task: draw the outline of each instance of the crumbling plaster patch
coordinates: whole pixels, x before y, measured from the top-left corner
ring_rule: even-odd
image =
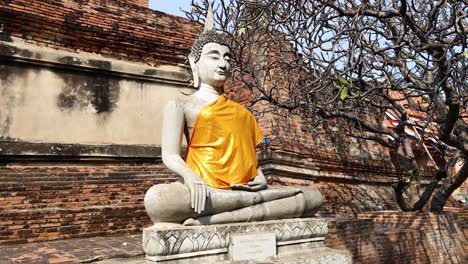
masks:
[[[0,42],[1,57],[7,59],[7,63],[1,65],[2,71],[0,90],[4,95],[0,101],[0,137],[22,142],[45,143],[84,144],[160,145],[160,127],[162,107],[169,98],[181,96],[180,88],[187,88],[187,76],[184,68],[169,66],[151,67],[147,65],[105,58],[95,54],[65,52],[31,45],[19,42]]]

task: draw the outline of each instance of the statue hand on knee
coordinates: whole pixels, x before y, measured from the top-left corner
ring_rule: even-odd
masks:
[[[193,175],[191,176],[193,177],[187,177],[184,179],[184,183],[188,188],[190,192],[191,203],[191,207],[195,212],[199,214],[205,209],[206,201],[210,194],[206,184],[203,181],[200,177]]]

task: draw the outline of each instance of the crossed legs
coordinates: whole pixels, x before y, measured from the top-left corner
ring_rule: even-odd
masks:
[[[190,196],[188,188],[179,182],[174,183],[157,185],[150,188],[145,196],[145,207],[147,212],[154,223],[166,222],[175,223],[183,223],[186,225],[193,225],[218,224],[234,222],[246,222],[279,219],[312,216],[319,208],[322,203],[322,197],[319,191],[311,188],[275,187],[270,186],[266,190],[255,192],[225,190],[210,188],[210,196],[207,202],[205,210],[198,214],[194,212],[190,205]]]

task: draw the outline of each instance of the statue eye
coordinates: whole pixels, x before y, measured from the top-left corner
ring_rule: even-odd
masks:
[[[220,57],[216,55],[211,55],[207,57],[209,57],[209,58],[214,60],[218,60]]]

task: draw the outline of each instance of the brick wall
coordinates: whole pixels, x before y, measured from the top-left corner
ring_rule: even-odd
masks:
[[[329,223],[329,233],[325,241],[326,246],[333,248],[349,250],[353,256],[353,262],[358,263],[466,263],[467,257],[467,240],[457,224],[458,220],[456,214],[448,213],[439,214],[423,213],[422,213],[379,212],[360,213],[358,219],[332,219]]]
[[[451,212],[457,214],[458,216],[460,226],[462,229],[464,233],[466,238],[468,238],[468,209],[465,205],[465,207],[449,207],[448,206],[444,207],[444,209],[445,212]]]
[[[20,165],[4,167],[0,167],[0,230],[0,245],[42,241],[79,237],[87,237],[139,232],[142,228],[151,224],[145,211],[143,202],[144,194],[148,188],[155,184],[168,182],[175,180],[174,175],[168,172],[160,162],[148,163],[120,163],[107,165],[93,164],[43,166],[45,165]]]
[[[144,7],[148,7],[149,5],[149,0],[137,0],[135,1],[131,1],[129,2],[134,2],[134,4]]]
[[[316,185],[323,195],[325,202],[321,211],[322,214],[329,215],[355,216],[361,212],[373,210],[398,210],[399,208],[394,199],[393,190],[391,186],[368,183],[362,183],[328,182],[318,182]]]
[[[32,164],[0,167],[0,244],[31,242],[78,237],[107,235],[139,231],[150,222],[143,208],[143,194],[151,185],[174,180],[174,176],[164,169],[160,162],[150,163],[113,163],[109,165],[92,164],[68,165],[64,162],[45,163],[49,165]],[[8,42],[13,36],[35,45],[74,52],[83,51],[95,53],[120,59],[158,65],[163,64],[177,65],[184,64],[191,44],[201,28],[199,25],[187,24],[187,20],[117,0],[100,1],[38,0],[34,1],[13,0],[0,3],[0,40]],[[331,174],[352,172],[369,180],[385,175],[394,177],[398,175],[391,163],[388,152],[375,144],[353,141],[346,138],[332,125],[312,134],[312,127],[304,120],[268,113],[261,116],[259,122],[265,134],[273,139],[271,147],[312,156],[317,164],[317,169]],[[366,210],[395,209],[390,186],[319,180],[317,185],[324,195],[326,204],[322,214],[356,215]],[[349,232],[359,233],[358,228],[375,228],[375,223],[356,219]],[[388,234],[367,234],[377,241]],[[410,231],[411,236],[417,236],[417,231]],[[257,112],[266,106],[258,105]],[[247,98],[249,93],[237,95]],[[351,235],[349,241],[344,243],[354,243]],[[341,227],[346,230],[346,223]]]
[[[46,163],[33,165],[38,162],[28,161],[34,164],[0,166],[0,227],[0,244],[13,244],[82,237],[104,236],[125,233],[139,232],[143,227],[152,224],[145,211],[143,202],[144,194],[148,188],[155,184],[170,182],[177,178],[158,161],[152,163],[134,162],[111,162],[110,164],[85,162],[71,165],[66,162],[43,161]],[[325,215],[355,215],[366,210],[395,209],[396,207],[388,189],[361,184],[360,185],[331,183],[316,184],[324,196],[325,202],[320,214]],[[271,184],[287,184],[285,180],[281,182],[270,181]],[[308,185],[305,183],[301,184],[295,181],[294,185]]]
[[[187,54],[195,38],[201,29],[200,24],[188,23],[186,19],[134,5],[132,1],[108,0],[104,2],[95,0],[85,1],[60,0],[56,1],[44,0],[13,0],[0,2],[0,40],[8,41],[11,36],[22,38],[29,43],[74,52],[82,51],[96,53],[106,56],[157,65],[162,64],[169,64],[174,65],[185,64]],[[148,1],[138,1],[140,5]]]
[[[355,217],[360,213],[368,211],[395,210],[399,209],[398,205],[395,200],[393,190],[390,184],[383,184],[368,182],[355,182],[343,180],[329,179],[315,179],[313,183],[309,180],[303,180],[297,179],[293,180],[283,177],[269,177],[269,184],[274,185],[305,186],[312,186],[319,189],[323,197],[324,201],[323,205],[318,213],[322,216]]]
[[[77,237],[88,237],[140,232],[142,228],[151,224],[144,210],[143,199],[145,191],[154,184],[175,181],[174,175],[167,171],[160,162],[113,162],[106,164],[97,163],[49,165],[33,164],[0,166],[0,245],[44,241]],[[393,263],[463,263],[463,252],[466,252],[466,239],[458,225],[462,225],[456,215],[450,212],[439,214],[424,213],[378,212],[361,212],[353,212],[358,218],[332,218],[329,222],[329,234],[326,240],[326,245],[333,248],[345,249],[351,252],[356,263]],[[327,208],[343,191],[332,184],[333,189],[320,189],[325,195]],[[454,211],[466,217],[466,210],[455,208]],[[341,196],[344,202],[352,193]]]

